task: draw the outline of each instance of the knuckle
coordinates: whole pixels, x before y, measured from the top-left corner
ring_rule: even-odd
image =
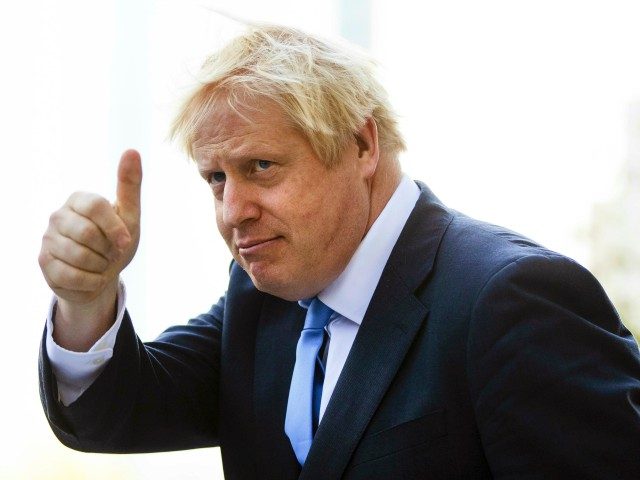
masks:
[[[92,201],[86,205],[85,210],[88,217],[93,219],[94,218],[98,217],[102,212],[101,211],[101,206],[100,202],[96,201]]]
[[[72,210],[66,205],[61,208],[55,211],[50,214],[49,219],[48,231],[60,231],[66,223],[68,223]]]
[[[40,252],[38,256],[38,262],[41,269],[44,273],[45,268],[47,267],[49,263],[51,258],[47,251],[43,248]]]
[[[69,196],[67,201],[66,204],[69,205],[73,205],[81,203],[83,203],[86,198],[89,194],[87,192],[81,191],[75,191]]]
[[[87,213],[90,218],[93,218],[97,216],[103,215],[106,210],[110,205],[106,199],[97,195],[92,194],[87,198],[86,209]]]
[[[81,249],[77,248],[69,251],[69,255],[70,259],[73,264],[82,266],[87,264],[87,257],[88,257],[84,251]]]
[[[93,224],[86,223],[79,226],[78,234],[79,240],[83,243],[90,243],[96,239],[97,233],[96,229]]]
[[[82,272],[77,269],[73,268],[65,268],[64,278],[65,282],[69,287],[77,288],[82,286],[84,282],[84,277],[86,276]]]
[[[106,199],[99,195],[91,192],[78,191],[73,193],[69,198],[67,204],[76,210],[90,217],[101,214],[104,210],[106,206],[110,206],[109,202]]]
[[[50,244],[52,240],[52,237],[49,230],[48,228],[42,236],[41,245],[42,245],[42,249],[44,249],[46,245]]]
[[[55,210],[57,211],[52,212],[49,217],[49,225],[56,225],[58,222],[60,218],[61,212],[60,214],[60,210]]]

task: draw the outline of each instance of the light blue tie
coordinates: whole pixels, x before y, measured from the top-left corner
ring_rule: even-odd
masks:
[[[290,440],[293,449],[300,464],[304,464],[313,439],[313,405],[314,377],[318,353],[322,345],[324,337],[324,329],[333,311],[315,297],[310,304],[307,313],[303,330],[298,341],[296,353],[296,361],[293,372],[289,393],[285,423],[285,431]]]

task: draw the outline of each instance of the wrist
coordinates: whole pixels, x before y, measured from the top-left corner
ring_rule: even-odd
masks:
[[[92,346],[113,324],[116,317],[119,279],[117,276],[103,291],[98,297],[88,303],[77,303],[58,297],[55,314],[52,320],[54,325],[52,335],[55,342],[61,347],[70,351],[87,352]]]

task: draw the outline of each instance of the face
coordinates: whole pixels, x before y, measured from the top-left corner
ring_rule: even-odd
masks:
[[[193,146],[194,154],[201,176],[210,184],[214,197],[217,225],[234,258],[247,272],[258,289],[288,300],[296,300],[313,296],[326,287],[342,272],[367,230],[371,213],[371,178],[375,169],[367,155],[363,154],[355,139],[345,150],[339,166],[329,168],[316,156],[305,137],[287,123],[285,116],[275,104],[266,100],[258,103],[254,109],[242,109],[240,115],[222,99],[213,109],[199,131]]]

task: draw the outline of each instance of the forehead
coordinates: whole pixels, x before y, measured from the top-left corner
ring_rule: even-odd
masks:
[[[292,126],[281,109],[274,102],[262,99],[255,101],[252,105],[231,106],[225,97],[215,101],[204,118],[194,137],[193,146],[194,157],[198,163],[212,157],[225,158],[246,153],[257,148],[268,151],[281,149],[283,146],[301,136]]]

